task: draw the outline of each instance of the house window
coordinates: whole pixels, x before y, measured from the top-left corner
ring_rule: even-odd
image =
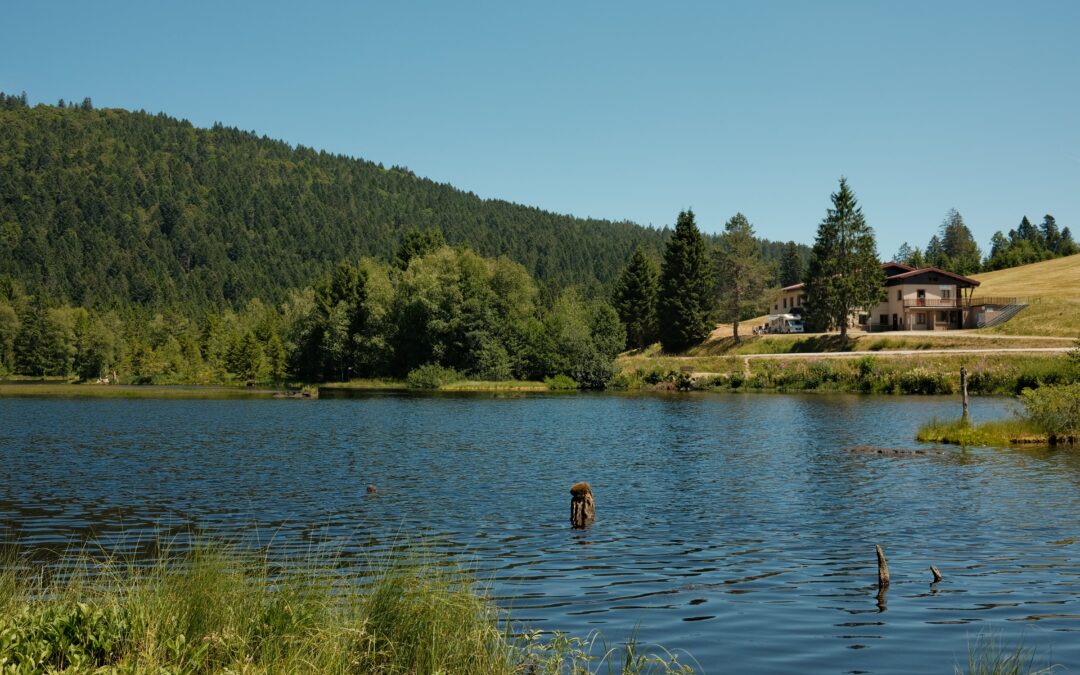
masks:
[[[945,288],[940,289],[941,297],[943,300],[947,300],[951,299],[951,295],[952,293],[951,289]]]
[[[946,312],[942,311],[938,311],[938,321],[940,322],[944,322],[947,320],[947,316]]]
[[[903,298],[902,294],[902,290],[897,289],[897,300],[902,300]]]
[[[787,298],[784,298],[783,301],[783,305],[784,309],[787,309],[788,305],[788,301]]]
[[[881,314],[880,317],[880,325],[887,325],[888,323],[888,315],[886,314]]]
[[[922,326],[926,325],[926,317],[924,313],[916,313],[916,325]]]

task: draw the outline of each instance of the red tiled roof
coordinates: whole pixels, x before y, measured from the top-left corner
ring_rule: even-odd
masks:
[[[905,279],[925,273],[935,273],[943,275],[974,286],[979,286],[980,282],[974,279],[950,272],[934,267],[924,267],[926,268],[912,269],[904,273],[887,277],[886,283],[895,280]]]
[[[890,276],[886,278],[886,283],[895,279],[904,279],[912,277],[922,273],[932,272],[944,275],[975,286],[979,286],[980,282],[970,278],[934,267],[915,268],[906,264],[895,262],[887,262],[881,264],[881,268],[896,267],[908,270],[900,274]],[[783,287],[780,291],[793,291],[805,287],[805,282]]]

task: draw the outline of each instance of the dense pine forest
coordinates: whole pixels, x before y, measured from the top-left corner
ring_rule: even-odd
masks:
[[[23,97],[4,96],[0,114],[0,274],[19,280],[27,289],[82,306],[239,306],[256,297],[272,303],[284,298],[288,289],[306,286],[340,259],[392,257],[402,231],[410,226],[440,229],[449,245],[466,244],[484,256],[505,255],[522,264],[538,280],[558,286],[611,280],[639,245],[658,252],[667,233],[626,222],[579,219],[475,195],[419,177],[409,171],[288,144],[218,125],[206,130],[164,115],[95,108],[88,101],[75,106],[27,106]]]
[[[115,377],[127,382],[226,382],[244,379],[317,381],[361,376],[404,375],[421,366],[451,369],[463,376],[493,378],[568,375],[585,386],[603,385],[615,352],[625,346],[625,332],[609,302],[616,278],[635,252],[659,261],[672,230],[562,215],[499,200],[486,200],[403,169],[296,146],[220,125],[205,130],[163,114],[95,108],[91,101],[30,106],[25,96],[0,95],[0,375]],[[757,239],[758,252],[774,282],[793,261],[800,267],[808,258],[807,246]]]

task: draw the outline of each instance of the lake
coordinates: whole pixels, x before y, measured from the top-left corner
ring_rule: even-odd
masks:
[[[136,555],[151,542],[192,532],[269,547],[271,556],[286,558],[329,548],[362,566],[397,544],[421,543],[472,566],[513,620],[581,636],[598,629],[613,643],[637,630],[641,640],[688,652],[708,672],[902,673],[951,671],[980,633],[1036,647],[1053,663],[1080,667],[1080,488],[1080,453],[1048,450],[931,448],[931,455],[893,456],[847,452],[849,446],[917,447],[912,438],[921,421],[959,414],[959,402],[951,398],[702,394],[642,395],[416,396],[398,393],[318,401],[0,399],[0,539],[44,559],[71,547]],[[598,521],[584,532],[569,529],[569,486],[582,479],[593,485]],[[875,543],[886,550],[893,581],[882,606],[876,599]],[[1015,404],[1004,399],[974,399],[974,419],[1003,418]],[[931,587],[931,563],[940,568],[945,580]]]

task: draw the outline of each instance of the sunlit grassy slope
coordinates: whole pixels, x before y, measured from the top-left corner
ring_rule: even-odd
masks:
[[[974,275],[982,284],[975,291],[975,298],[995,296],[1014,296],[1033,300],[1029,307],[1011,320],[990,330],[994,332],[1017,335],[1044,335],[1073,336],[1080,335],[1080,254],[1014,268]]]

